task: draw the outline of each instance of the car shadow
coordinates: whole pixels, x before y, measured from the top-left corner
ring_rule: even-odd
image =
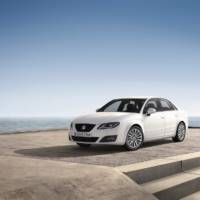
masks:
[[[48,157],[53,158],[58,157],[56,158],[67,157],[75,157],[92,156],[99,155],[110,154],[120,152],[124,151],[123,150],[123,148],[119,146],[92,146],[88,148],[86,147],[81,147],[74,145],[65,145],[63,146],[59,146],[43,147],[39,148],[27,149],[16,150],[15,153],[22,154],[25,156],[42,157]]]
[[[65,145],[63,146],[58,146],[42,147],[38,148],[24,149],[16,150],[15,153],[25,155],[23,156],[40,157],[56,158],[69,157],[83,157],[101,155],[112,154],[117,153],[121,153],[127,151],[121,146],[116,146],[98,145],[94,145],[88,148],[76,146],[77,145]],[[148,142],[144,144],[141,148],[141,150],[147,148],[154,147],[161,145],[172,143],[172,141],[170,140],[159,140],[161,141]],[[136,152],[140,151],[140,150],[136,151]]]
[[[146,148],[155,146],[167,144],[174,143],[172,139],[161,139],[163,140],[158,140],[144,143],[144,146],[143,144],[142,148]]]

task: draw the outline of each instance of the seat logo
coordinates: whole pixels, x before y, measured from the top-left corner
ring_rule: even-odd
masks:
[[[81,129],[82,127],[82,130],[84,130],[86,129],[86,125],[82,125]]]

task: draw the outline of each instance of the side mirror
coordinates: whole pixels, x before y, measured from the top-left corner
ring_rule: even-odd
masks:
[[[152,107],[148,108],[146,115],[149,116],[154,113],[156,113],[156,109],[154,108],[150,108]]]

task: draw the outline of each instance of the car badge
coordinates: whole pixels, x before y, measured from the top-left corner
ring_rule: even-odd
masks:
[[[82,130],[85,130],[86,129],[86,125],[82,125]]]

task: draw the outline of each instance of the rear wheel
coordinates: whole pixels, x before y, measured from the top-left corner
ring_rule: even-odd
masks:
[[[176,135],[177,136],[173,137],[173,141],[177,142],[181,142],[185,139],[186,129],[184,122],[180,122],[177,128]]]
[[[129,130],[127,134],[126,141],[125,140],[125,145],[124,145],[127,150],[136,150],[142,146],[144,138],[142,129],[138,126],[132,126]]]
[[[76,144],[79,145],[81,147],[82,147],[86,148],[91,146],[91,144],[79,143]]]

